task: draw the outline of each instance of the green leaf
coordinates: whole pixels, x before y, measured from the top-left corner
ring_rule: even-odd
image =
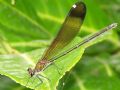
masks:
[[[14,5],[11,4],[11,0],[0,0],[0,37],[2,37],[1,44],[0,48],[2,48],[2,50],[0,50],[1,53],[7,53],[4,55],[0,55],[0,74],[5,75],[11,78],[11,79],[24,86],[26,86],[29,76],[27,70],[28,67],[33,67],[33,69],[35,65],[42,55],[45,49],[49,45],[48,41],[52,38],[51,37],[55,36],[59,29],[64,19],[72,5],[78,0],[74,1],[73,0],[64,2],[66,1],[63,0],[59,1],[59,2],[55,0],[51,1],[41,0],[36,0],[34,3],[33,0],[16,0],[16,4]],[[70,70],[80,59],[85,49],[85,48],[105,39],[113,36],[111,35],[107,35],[100,37],[85,45],[80,48],[79,48],[65,56],[57,60],[55,63],[60,69],[61,67],[60,72],[62,74],[59,74],[55,66],[53,65],[47,68],[44,72],[39,72],[48,78],[50,79],[50,81],[46,80],[47,79],[42,78],[43,82],[43,84],[39,85],[40,86],[35,89],[42,90],[55,90],[57,85],[59,81],[65,73],[66,71],[70,71]],[[85,30],[84,35],[95,32],[99,29],[95,28],[100,28],[109,24],[104,14],[97,8],[91,7],[92,5],[94,6],[97,4],[91,4],[91,2],[86,0],[85,2],[86,2],[88,8],[88,12],[86,18],[85,23],[82,29],[83,30]],[[41,82],[35,77],[30,79],[29,83],[28,83],[27,87],[34,89],[36,85],[37,85]],[[47,41],[46,42],[46,46],[39,49],[38,48],[38,44],[36,43],[29,46],[27,42],[37,41],[35,40],[40,40],[39,42],[43,41]],[[69,48],[82,40],[78,36],[70,45],[65,48],[65,50]],[[35,47],[33,48],[36,49],[29,52],[25,52],[28,50],[24,50],[23,45],[20,43],[24,43],[24,46],[28,46],[27,48],[31,51],[31,47]],[[94,16],[93,11],[96,11],[103,16],[95,17],[94,21],[92,18],[94,17]],[[100,19],[96,22],[101,22],[99,26],[95,23],[98,18]],[[117,40],[115,36],[113,39],[110,38],[111,42]],[[43,42],[41,43],[39,47],[43,46]],[[21,53],[18,51],[23,51],[22,50],[26,53]],[[15,48],[18,46],[19,44],[19,48]],[[13,51],[15,51],[14,54],[13,53],[12,55]],[[34,78],[35,78],[35,81],[33,82]],[[104,23],[103,21],[102,19],[104,19]],[[15,49],[11,48],[14,47]],[[55,9],[56,6],[56,11]],[[96,13],[95,16],[97,15]]]
[[[1,62],[0,69],[0,73],[7,76],[11,78],[22,85],[26,85],[29,78],[29,76],[26,70],[27,70],[28,67],[32,67],[35,66],[36,63],[44,51],[44,49],[41,49],[37,50],[23,54],[18,54],[4,55],[0,55],[0,64]],[[40,73],[44,73],[44,77],[45,76],[50,79],[50,81],[43,79],[44,81],[45,82],[35,89],[48,90],[55,90],[55,89],[58,84],[59,80],[65,73],[65,72],[70,70],[80,59],[83,53],[85,48],[104,39],[106,38],[102,36],[98,38],[93,40],[93,41],[88,43],[81,47],[77,49],[63,57],[59,58],[55,63],[60,69],[61,67],[60,72],[61,74],[58,73],[56,67],[55,69],[54,65],[49,66],[44,72],[40,72]],[[31,79],[27,87],[33,88],[34,89],[36,85],[37,85],[41,82],[39,80],[35,79],[37,81],[33,82],[32,80],[33,79]],[[67,49],[80,41],[80,40],[81,39],[77,38],[69,45],[70,46],[64,49]]]

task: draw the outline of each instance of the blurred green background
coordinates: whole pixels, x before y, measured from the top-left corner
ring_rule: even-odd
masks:
[[[69,72],[67,72],[65,76],[61,79],[59,84],[57,88],[59,90],[120,90],[120,56],[120,35],[119,37],[120,32],[119,28],[120,14],[120,0],[81,0],[86,3],[87,9],[87,13],[84,24],[78,35],[81,37],[83,37],[90,34],[95,32],[108,25],[114,22],[118,22],[118,28],[112,33],[114,33],[112,37],[102,42],[87,48],[83,56],[81,61]],[[51,41],[59,30],[60,27],[69,11],[69,10],[74,3],[78,1],[79,0],[23,0],[0,0],[0,54],[3,55],[5,54],[20,53],[28,52],[39,48],[43,48],[49,45]],[[17,84],[9,78],[2,75],[0,77],[0,90],[30,90],[18,84]]]

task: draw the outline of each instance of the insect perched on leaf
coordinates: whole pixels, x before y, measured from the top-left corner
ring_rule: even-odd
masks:
[[[40,78],[39,76],[49,79],[46,77],[45,77],[39,73],[47,69],[47,67],[55,63],[54,62],[54,61],[63,56],[71,52],[77,48],[81,46],[90,41],[99,36],[105,32],[116,27],[117,25],[117,23],[114,23],[106,27],[100,31],[85,39],[81,42],[62,53],[58,54],[59,52],[71,42],[78,33],[80,28],[83,23],[86,13],[86,5],[82,2],[78,2],[74,4],[69,12],[69,13],[66,18],[61,28],[56,37],[48,48],[43,55],[41,59],[39,59],[34,69],[28,68],[28,70],[29,74],[32,78],[35,74],[39,79],[42,84],[43,82]]]

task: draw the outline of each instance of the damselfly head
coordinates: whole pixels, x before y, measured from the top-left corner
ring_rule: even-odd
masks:
[[[33,69],[29,68],[27,70],[30,76],[33,77],[35,75],[35,71]]]

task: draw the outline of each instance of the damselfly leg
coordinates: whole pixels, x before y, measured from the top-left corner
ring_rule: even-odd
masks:
[[[61,70],[63,69],[59,67],[54,63],[56,62],[53,62],[52,65],[55,66],[56,69],[59,75],[62,75],[60,71]]]

